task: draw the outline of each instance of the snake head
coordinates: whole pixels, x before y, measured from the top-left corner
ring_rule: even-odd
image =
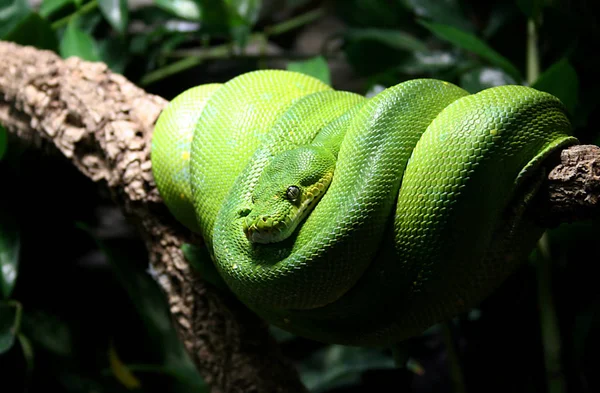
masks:
[[[309,214],[326,191],[332,179],[335,166],[335,158],[330,151],[322,147],[302,146],[297,148],[280,153],[266,166],[259,178],[256,186],[252,195],[252,206],[249,212],[243,219],[242,227],[247,238],[254,243],[273,243],[281,241],[289,237],[294,231],[302,220]]]

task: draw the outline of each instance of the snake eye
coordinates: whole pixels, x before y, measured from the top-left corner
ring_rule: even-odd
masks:
[[[300,195],[300,191],[299,187],[293,185],[288,187],[286,193],[287,199],[289,199],[291,201],[296,201]]]

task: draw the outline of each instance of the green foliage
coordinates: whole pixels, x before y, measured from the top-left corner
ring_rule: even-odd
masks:
[[[520,71],[507,59],[501,55],[484,42],[475,36],[451,26],[422,21],[421,23],[438,37],[466,50],[478,55],[504,70],[516,80],[521,81]]]
[[[87,225],[79,222],[78,226],[86,231],[94,238],[98,247],[102,250],[118,280],[126,291],[144,324],[146,328],[146,332],[159,351],[160,365],[154,364],[150,369],[154,372],[158,372],[173,376],[182,386],[173,386],[174,390],[185,392],[189,389],[200,392],[208,390],[185,351],[178,337],[171,324],[171,319],[164,295],[151,275],[128,262],[130,256],[119,247],[111,246],[110,242],[93,235]],[[149,367],[138,366],[129,368],[143,370]]]
[[[11,349],[15,341],[15,338],[18,333],[20,321],[20,305],[14,302],[10,303],[4,301],[0,301],[0,355],[1,355]]]
[[[4,198],[0,198],[0,293],[4,299],[9,299],[15,285],[18,273],[19,259],[21,242],[20,241],[20,234],[17,223],[16,218],[11,210],[11,207]]]
[[[458,30],[470,33],[474,31],[474,26],[462,9],[460,0],[447,0],[443,1],[429,0],[406,0],[407,4],[415,15],[443,25],[454,27]]]
[[[125,34],[128,24],[128,9],[126,0],[98,0],[98,4],[101,11],[103,15],[113,28],[121,34]]]
[[[244,0],[155,0],[143,8],[131,8],[126,0],[43,0],[37,10],[25,0],[0,0],[0,39],[52,50],[64,57],[74,56],[101,62],[152,92],[169,99],[195,84],[224,81],[242,72],[269,67],[285,68],[312,75],[331,85],[369,95],[410,78],[438,78],[452,82],[474,93],[493,86],[531,81],[527,68],[527,21],[536,22],[539,75],[532,86],[560,97],[572,117],[575,135],[585,142],[600,142],[597,116],[600,60],[593,55],[600,33],[595,14],[584,0],[525,0],[480,2],[461,0],[338,0],[331,2],[300,0],[274,1]],[[48,165],[49,158],[25,158],[12,147],[7,150],[6,130],[0,126],[0,264],[0,370],[32,393],[53,388],[68,392],[127,392],[139,382],[139,391],[206,391],[206,387],[186,355],[171,324],[168,308],[152,274],[148,274],[147,257],[140,240],[130,235],[114,235],[119,229],[118,219],[105,225],[101,207],[111,203],[89,181],[57,164]],[[544,366],[535,268],[527,265],[476,310],[480,317],[457,317],[461,360],[469,391],[518,392],[546,391],[547,383]],[[296,362],[303,381],[315,392],[387,391],[390,381],[401,391],[445,392],[451,384],[440,329],[433,328],[409,342],[412,366],[403,374],[391,369],[393,360],[387,351],[319,345],[274,328],[270,329],[286,354]],[[600,345],[600,294],[592,268],[599,255],[590,247],[598,230],[597,219],[583,224],[566,224],[549,231],[554,299],[564,357],[562,373],[574,391],[598,391],[595,362]],[[196,271],[219,290],[227,290],[204,249],[185,244],[183,251]],[[509,363],[492,367],[501,358],[511,359]],[[81,297],[87,306],[76,304]]]
[[[72,18],[68,24],[60,43],[60,53],[62,57],[67,58],[72,56],[76,56],[88,61],[100,61],[99,51],[95,41],[92,36],[84,31],[79,27],[77,18]]]
[[[304,361],[300,369],[302,380],[305,385],[311,392],[316,393],[328,392],[336,388],[355,385],[359,383],[363,372],[374,369],[388,370],[395,368],[394,362],[391,356],[385,354],[378,350],[332,345],[315,352],[309,359]]]
[[[0,0],[0,38],[7,36],[19,23],[29,15],[30,11],[27,0]]]
[[[40,15],[45,18],[49,17],[52,14],[59,11],[69,5],[75,5],[75,2],[72,0],[44,0],[41,4],[39,11]]]
[[[567,58],[563,58],[544,71],[533,84],[532,87],[552,94],[559,98],[565,105],[570,113],[574,114],[576,106],[578,102],[579,84],[577,73]]]
[[[22,45],[31,45],[41,49],[56,50],[58,45],[56,37],[48,21],[36,13],[30,13],[2,38],[5,40],[15,42]]]
[[[305,61],[289,62],[287,66],[288,70],[297,72],[312,76],[318,79],[327,84],[331,85],[331,80],[329,68],[326,60],[321,56],[319,56]]]
[[[192,20],[200,20],[201,14],[201,9],[200,5],[198,1],[190,0],[155,0],[155,2],[158,6],[175,15],[181,18]]]

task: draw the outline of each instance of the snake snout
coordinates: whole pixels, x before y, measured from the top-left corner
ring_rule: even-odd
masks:
[[[248,240],[254,243],[272,243],[280,241],[284,238],[283,233],[288,224],[285,220],[277,220],[267,215],[253,216],[255,217],[248,216],[243,221],[242,227],[245,235]]]

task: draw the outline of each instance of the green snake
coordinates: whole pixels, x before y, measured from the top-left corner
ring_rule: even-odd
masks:
[[[313,77],[285,70],[259,70],[240,75],[222,84],[210,84],[193,87],[174,98],[160,115],[153,135],[151,156],[153,172],[159,192],[175,218],[204,239],[213,263],[229,288],[248,307],[270,323],[298,335],[323,342],[364,346],[389,346],[416,335],[432,325],[469,310],[491,294],[524,260],[544,231],[530,217],[529,208],[543,178],[546,158],[559,149],[576,143],[565,108],[556,96],[524,86],[499,86],[471,94],[451,83],[427,78],[404,81],[369,98],[354,93],[336,90]]]

